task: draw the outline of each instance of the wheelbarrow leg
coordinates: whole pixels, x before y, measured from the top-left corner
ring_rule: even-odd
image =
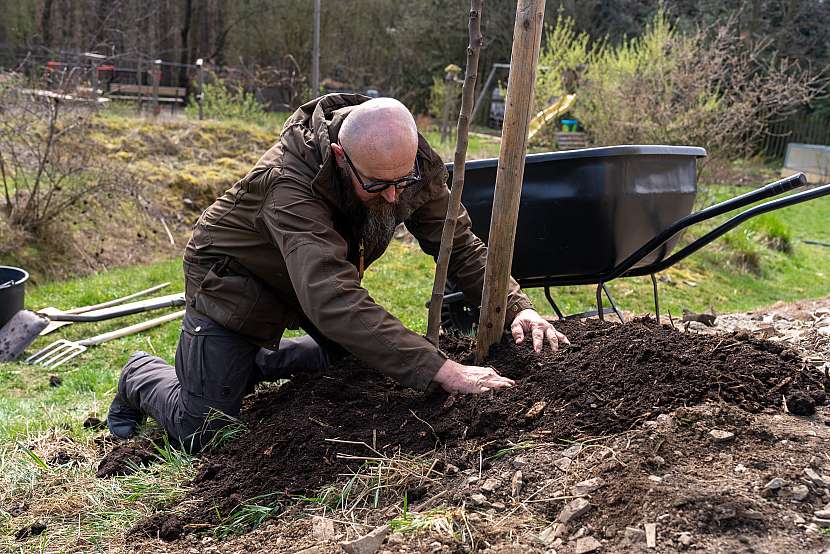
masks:
[[[657,280],[655,274],[653,273],[650,275],[653,287],[654,304],[655,308],[656,321],[659,326],[660,324],[659,296],[658,291]]]
[[[604,292],[609,301],[614,312],[622,323],[626,323],[614,299],[607,288],[604,282],[600,282],[597,287],[596,291],[597,309],[597,313],[600,321],[604,321],[604,316],[602,296],[602,292]]]
[[[551,306],[555,312],[557,316],[560,321],[564,320],[565,318],[561,311],[558,307],[553,298],[550,291],[550,285],[545,285],[544,290],[545,296]]]

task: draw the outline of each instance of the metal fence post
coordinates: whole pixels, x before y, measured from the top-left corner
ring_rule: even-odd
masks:
[[[198,75],[199,91],[197,97],[199,120],[203,120],[204,118],[203,104],[204,98],[204,70],[203,65],[204,61],[201,57],[196,62],[198,69]]]
[[[159,85],[160,85],[162,61],[161,59],[156,59],[154,63],[155,63],[155,67],[153,73],[153,92],[154,114],[156,117],[160,114],[159,91]]]

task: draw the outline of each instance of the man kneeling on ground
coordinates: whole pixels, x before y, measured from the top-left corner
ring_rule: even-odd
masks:
[[[174,366],[145,352],[134,353],[123,368],[107,421],[112,434],[128,439],[148,414],[158,421],[174,441],[194,451],[207,444],[218,429],[239,415],[243,397],[259,382],[286,378],[299,371],[324,369],[349,352],[404,385],[423,391],[433,381],[452,393],[479,393],[512,385],[512,381],[497,374],[492,368],[462,365],[451,360],[373,301],[361,284],[364,270],[385,252],[399,223],[404,223],[425,253],[437,257],[448,201],[447,172],[441,159],[418,132],[411,114],[400,102],[389,98],[369,99],[360,95],[330,94],[305,104],[286,121],[279,140],[242,179],[220,197],[200,216],[183,257],[187,306]],[[456,223],[449,273],[471,303],[480,303],[487,248],[471,231],[469,216],[462,207]],[[506,317],[516,343],[522,343],[529,334],[537,352],[546,340],[554,350],[567,339],[536,312],[515,281],[511,280]],[[280,339],[285,329],[303,328],[309,336],[297,339]]]

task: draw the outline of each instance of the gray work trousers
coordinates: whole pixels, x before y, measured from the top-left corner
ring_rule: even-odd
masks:
[[[219,325],[208,317],[188,309],[184,318],[174,366],[162,359],[144,352],[135,352],[123,367],[118,392],[130,406],[157,420],[168,433],[172,443],[196,452],[209,443],[216,432],[239,416],[243,397],[252,391],[257,383],[289,378],[292,374],[306,370],[321,370],[345,355],[345,351],[337,345],[323,338],[310,324],[302,326],[311,336],[281,340],[278,350],[263,349],[243,336]]]

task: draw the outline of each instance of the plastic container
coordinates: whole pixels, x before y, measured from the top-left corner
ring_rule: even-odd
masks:
[[[24,270],[19,268],[8,266],[0,266],[0,328],[4,325],[19,311],[24,308],[25,282],[29,279],[29,274]]]

